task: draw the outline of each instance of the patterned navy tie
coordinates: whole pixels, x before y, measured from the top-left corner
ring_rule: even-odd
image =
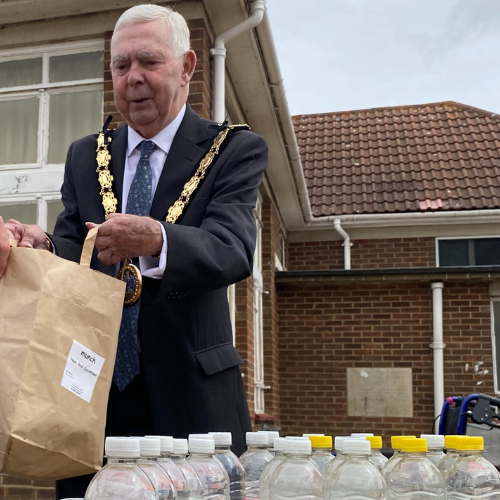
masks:
[[[121,393],[126,387],[140,372],[139,361],[138,323],[140,303],[140,298],[134,305],[124,306],[120,329],[117,353],[113,377],[113,381]],[[149,159],[156,146],[152,141],[147,140],[140,143],[141,154],[133,181],[131,185],[127,201],[126,213],[141,216],[149,216],[151,207],[152,179],[152,172]]]

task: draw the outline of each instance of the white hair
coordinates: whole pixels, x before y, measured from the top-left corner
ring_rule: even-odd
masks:
[[[120,17],[115,25],[114,32],[111,42],[112,47],[114,34],[124,26],[139,23],[161,20],[164,22],[165,26],[169,28],[166,32],[167,37],[166,42],[174,52],[177,58],[182,57],[190,48],[190,33],[186,21],[182,15],[172,10],[171,8],[152,4],[141,4],[128,9]]]

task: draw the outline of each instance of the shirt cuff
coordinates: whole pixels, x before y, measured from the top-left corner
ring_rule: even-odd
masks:
[[[167,260],[167,248],[168,248],[166,231],[163,225],[159,222],[162,232],[163,240],[163,244],[161,252],[158,257],[149,256],[145,256],[139,257],[139,263],[142,276],[157,279],[162,279],[166,268]]]

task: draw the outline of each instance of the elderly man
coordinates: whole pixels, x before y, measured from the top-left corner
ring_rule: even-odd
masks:
[[[237,454],[244,450],[244,435],[251,427],[239,365],[242,360],[233,346],[226,287],[251,275],[256,232],[253,210],[267,160],[267,150],[263,139],[247,130],[235,129],[229,132],[200,185],[174,224],[165,221],[169,209],[177,200],[222,129],[221,125],[199,118],[186,103],[189,85],[196,63],[195,53],[189,49],[189,32],[184,19],[167,8],[151,5],[141,5],[128,10],[118,20],[111,43],[111,67],[116,105],[128,124],[114,130],[109,147],[111,158],[109,169],[114,178],[110,194],[117,202],[116,214],[112,211],[106,221],[96,167],[97,135],[89,136],[72,143],[68,153],[62,195],[65,210],[58,218],[54,234],[47,236],[38,226],[22,225],[16,221],[0,222],[0,276],[7,266],[8,236],[15,238],[20,245],[52,251],[64,258],[77,261],[89,227],[99,224],[93,267],[114,275],[121,260],[137,258],[143,277],[143,288],[139,302],[124,308],[112,389],[110,393],[106,429],[107,435],[132,435],[161,434],[179,437],[210,431],[231,431]],[[83,497],[89,477],[60,481],[58,497]]]

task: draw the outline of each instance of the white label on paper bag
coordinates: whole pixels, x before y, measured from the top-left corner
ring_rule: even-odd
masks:
[[[75,340],[74,339],[67,361],[61,385],[82,399],[89,403],[91,399],[95,386],[105,360],[105,359]]]

